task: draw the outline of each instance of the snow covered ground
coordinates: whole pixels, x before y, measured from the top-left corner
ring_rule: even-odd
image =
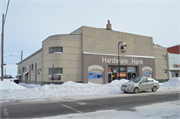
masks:
[[[152,104],[152,105],[141,106],[133,108],[134,111],[126,111],[108,110],[104,110],[93,112],[87,113],[83,113],[63,115],[57,116],[43,117],[43,119],[69,119],[67,118],[74,119],[180,119],[180,101],[176,101],[172,102],[168,102]],[[42,119],[40,118],[33,118],[36,119]],[[155,107],[157,108],[154,108]]]
[[[128,82],[128,80],[124,79],[120,80],[116,80],[110,83],[106,84],[97,84],[89,83],[87,84],[77,83],[70,81],[63,83],[65,84],[59,85],[51,84],[42,86],[33,84],[27,84],[23,83],[17,84],[13,82],[7,81],[0,81],[0,99],[25,99],[42,98],[61,97],[75,96],[88,95],[100,95],[119,94],[124,94],[120,89],[121,85],[124,83]],[[164,90],[179,90],[180,88],[180,77],[176,78],[173,78],[170,80],[160,85],[160,89],[158,89],[159,91]]]

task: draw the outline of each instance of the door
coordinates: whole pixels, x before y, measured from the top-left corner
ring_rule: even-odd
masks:
[[[117,78],[117,73],[112,73],[112,81],[119,78]]]
[[[112,80],[112,72],[109,72],[108,75],[108,82],[109,84]]]
[[[128,80],[131,80],[132,76],[131,78],[131,73],[128,73]]]
[[[140,82],[139,87],[140,90],[147,90],[147,78],[143,78]]]
[[[178,72],[176,72],[175,75],[175,77],[178,77]]]

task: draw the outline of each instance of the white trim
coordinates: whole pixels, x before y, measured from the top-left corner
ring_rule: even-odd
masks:
[[[118,56],[129,57],[134,57],[147,58],[156,58],[153,56],[146,56],[132,55],[120,55]],[[88,54],[101,55],[106,55],[113,56],[117,56],[119,55],[112,54],[108,54],[98,53],[84,52],[82,53],[84,54]]]
[[[104,68],[100,65],[92,65],[88,67],[88,72],[91,70],[96,69],[100,69],[98,70],[104,71]]]
[[[180,68],[171,68],[168,70],[180,70]]]
[[[142,72],[146,70],[150,70],[152,72],[153,71],[151,67],[147,66],[145,66],[142,68]]]

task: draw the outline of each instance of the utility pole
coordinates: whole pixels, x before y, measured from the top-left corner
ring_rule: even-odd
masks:
[[[3,73],[4,69],[3,67],[4,65],[4,13],[2,16],[2,35],[1,33],[2,38],[1,47],[2,47],[1,52],[2,50],[1,55],[1,80],[2,82],[4,78],[3,75],[4,71]]]
[[[23,49],[21,52],[21,62],[23,58]]]

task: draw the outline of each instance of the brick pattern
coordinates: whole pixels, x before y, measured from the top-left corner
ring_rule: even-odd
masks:
[[[89,52],[98,53],[107,53],[107,48],[106,44],[107,46],[106,39],[106,35],[105,31],[92,28],[91,30],[90,28],[89,35],[90,36],[94,37],[95,38],[90,38],[88,39],[89,45]]]

